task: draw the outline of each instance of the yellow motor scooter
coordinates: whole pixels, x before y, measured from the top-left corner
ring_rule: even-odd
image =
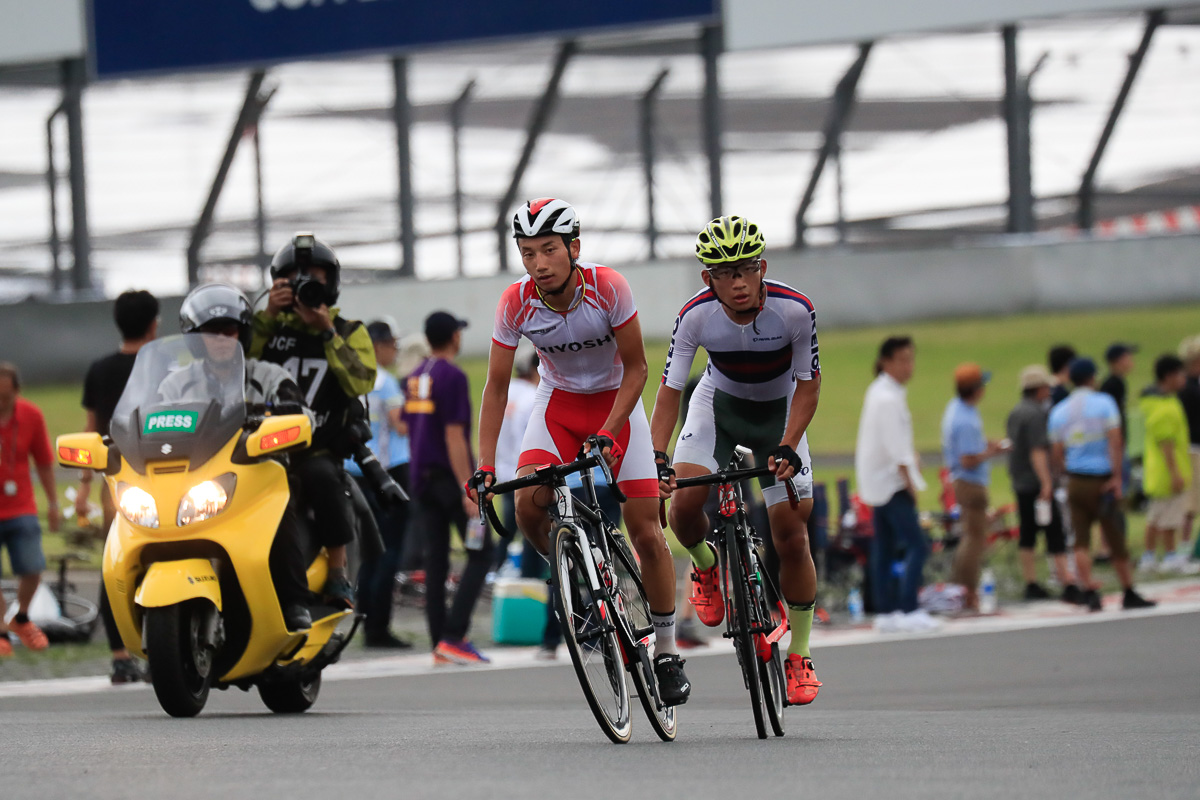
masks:
[[[312,606],[313,627],[299,632],[288,631],[269,568],[269,555],[290,498],[288,476],[279,456],[311,444],[311,422],[306,414],[269,415],[246,405],[245,365],[235,340],[198,333],[160,339],[142,348],[113,417],[109,439],[94,433],[66,434],[56,440],[59,464],[102,471],[120,512],[107,535],[102,576],[125,647],[149,660],[154,690],[163,709],[175,717],[194,716],[203,709],[211,688],[257,686],[263,702],[274,712],[303,712],[316,702],[323,668],[337,660],[358,624],[349,610]],[[315,593],[324,585],[328,570],[325,554],[310,547],[306,554],[308,588]],[[205,346],[226,348],[225,361],[214,365]]]

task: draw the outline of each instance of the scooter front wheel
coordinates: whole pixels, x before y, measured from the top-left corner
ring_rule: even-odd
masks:
[[[321,674],[318,670],[314,675],[301,674],[263,682],[258,685],[260,696],[266,706],[275,713],[301,713],[308,710],[316,701],[321,687]]]
[[[209,629],[210,616],[217,611],[208,601],[195,600],[166,607],[146,609],[145,630],[146,651],[150,666],[154,691],[161,706],[172,717],[191,717],[197,715],[205,705],[210,691],[214,652],[204,633]]]

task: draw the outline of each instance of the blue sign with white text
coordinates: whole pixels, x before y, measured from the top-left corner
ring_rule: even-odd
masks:
[[[409,0],[92,0],[92,57],[97,77],[106,77],[276,63],[342,54],[399,51],[480,40],[552,34],[565,34],[693,20],[716,20],[718,0],[607,0],[591,3],[568,3],[545,0],[460,0],[416,2]]]

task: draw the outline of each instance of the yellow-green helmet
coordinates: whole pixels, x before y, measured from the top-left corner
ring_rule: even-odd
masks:
[[[757,224],[736,215],[718,217],[708,223],[698,235],[696,245],[696,257],[706,265],[716,265],[735,262],[760,255],[765,250],[765,241]]]

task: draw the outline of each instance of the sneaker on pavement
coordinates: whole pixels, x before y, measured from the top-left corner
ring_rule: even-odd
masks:
[[[693,589],[689,601],[695,609],[697,618],[706,626],[715,627],[723,621],[725,611],[724,600],[719,583],[720,576],[718,567],[715,563],[711,568],[704,570],[693,568],[691,579],[693,583]]]
[[[934,618],[926,610],[920,609],[904,614],[904,629],[913,632],[928,632],[940,629],[942,623]]]
[[[1038,600],[1047,599],[1051,596],[1048,591],[1036,582],[1031,582],[1026,585],[1024,592],[1024,600]]]
[[[873,623],[873,630],[878,633],[897,633],[905,630],[905,621],[903,612],[897,611],[884,614],[877,614]]]
[[[7,633],[0,634],[0,658],[9,657],[13,655],[13,650]]]
[[[1102,598],[1096,589],[1090,589],[1083,593],[1083,601],[1082,605],[1086,605],[1091,612],[1097,612],[1103,610]]]
[[[1085,604],[1084,598],[1084,594],[1076,584],[1068,584],[1064,589],[1061,598],[1062,601],[1073,605],[1081,605]]]
[[[813,663],[810,658],[798,655],[792,653],[785,662],[785,673],[787,685],[787,700],[790,705],[808,705],[815,699],[822,684],[816,677]]]
[[[1154,553],[1146,552],[1141,556],[1136,569],[1140,572],[1151,572],[1156,570],[1158,566],[1157,560]],[[1166,561],[1169,556],[1164,559],[1164,568],[1166,565]]]
[[[663,704],[667,706],[675,706],[685,704],[690,694],[691,686],[683,669],[684,661],[678,654],[661,654],[654,659],[654,670],[658,684],[659,696]]]
[[[146,678],[138,663],[131,658],[112,659],[112,670],[110,674],[110,681],[112,685],[118,685],[142,682]]]
[[[463,665],[482,664],[490,663],[490,659],[485,656],[475,648],[473,644],[466,640],[456,640],[444,639],[437,644],[434,651],[435,663],[437,663],[437,657],[441,656],[446,662]]]
[[[1150,608],[1157,606],[1157,602],[1144,598],[1131,588],[1125,590],[1122,603],[1123,610],[1130,610]]]
[[[679,648],[689,649],[706,645],[707,641],[699,633],[694,619],[690,619],[679,620],[676,627],[676,643]]]
[[[535,659],[541,661],[552,661],[557,660],[557,647],[553,647],[544,645],[539,647],[535,654]]]
[[[364,647],[375,649],[412,649],[411,642],[395,636],[389,631],[377,632],[373,631],[364,633]]]
[[[10,631],[15,634],[25,647],[33,651],[45,650],[49,644],[47,637],[39,627],[31,621],[20,623],[14,621],[9,624]]]

